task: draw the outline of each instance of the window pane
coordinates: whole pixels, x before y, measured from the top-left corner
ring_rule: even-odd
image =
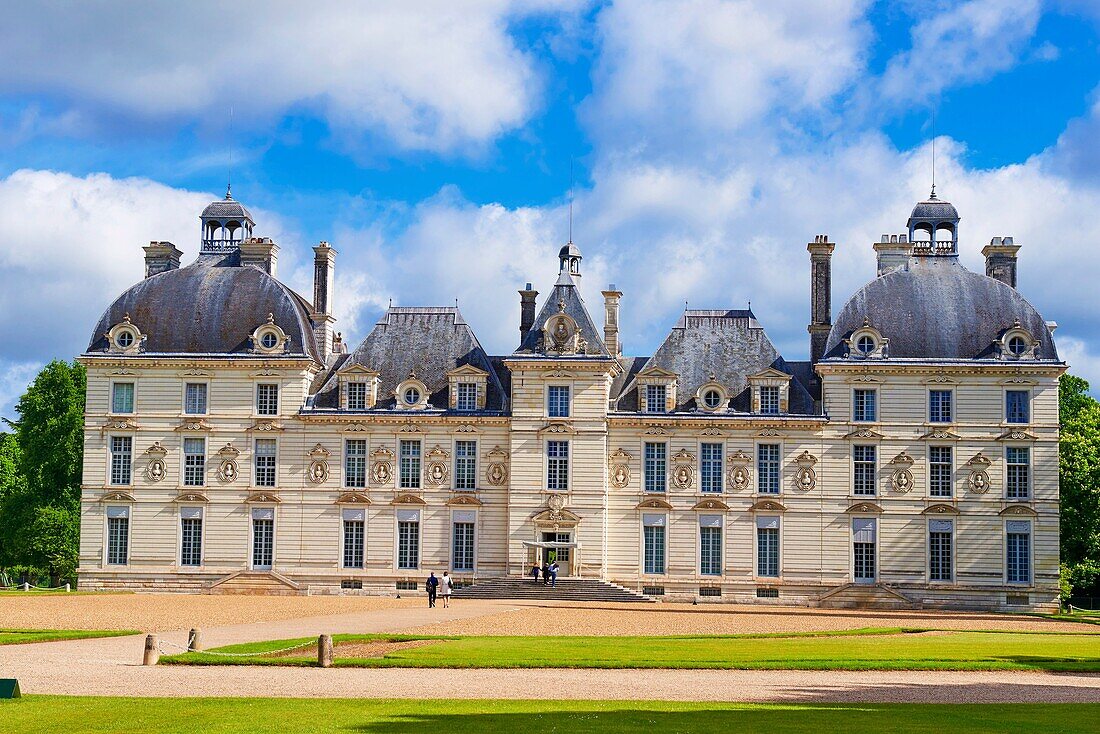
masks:
[[[454,522],[453,527],[453,562],[455,571],[474,571],[474,523],[466,522]]]
[[[1030,531],[1025,532],[1007,532],[1006,537],[1006,548],[1007,580],[1011,583],[1030,583],[1031,579],[1030,568]]]
[[[570,413],[569,410],[569,398],[570,388],[567,386],[548,386],[548,415],[551,417],[568,417]]]
[[[569,445],[567,441],[548,441],[547,446],[547,489],[554,491],[568,491],[568,461]]]
[[[763,414],[778,414],[780,411],[780,388],[777,386],[762,386],[760,389],[760,412]]]
[[[278,384],[257,384],[257,413],[260,415],[278,415]]]
[[[857,389],[853,391],[853,421],[872,422],[876,420],[876,390]]]
[[[205,438],[185,438],[184,443],[184,473],[183,482],[185,486],[203,486],[205,477]]]
[[[758,444],[757,451],[758,492],[762,494],[778,494],[780,490],[780,446],[776,444]]]
[[[253,567],[261,569],[269,569],[273,564],[273,532],[274,520],[267,518],[253,518],[253,536],[252,563]]]
[[[354,520],[344,519],[343,524],[343,567],[359,569],[364,568],[364,554],[365,522],[361,520]]]
[[[945,423],[953,421],[953,391],[949,390],[931,390],[929,393],[929,418],[931,422],[938,423]]]
[[[647,385],[645,395],[646,412],[655,413],[662,413],[667,412],[667,387],[664,385]]]
[[[111,440],[111,457],[110,480],[112,485],[130,485],[132,480],[132,437],[113,436]]]
[[[929,532],[929,548],[930,580],[935,581],[952,581],[952,531],[946,530],[933,530]]]
[[[645,526],[643,530],[644,546],[644,574],[665,574],[665,526]]]
[[[347,406],[349,410],[365,410],[367,406],[368,384],[364,382],[349,382],[347,385]]]
[[[1030,450],[1025,447],[1008,447],[1006,451],[1007,476],[1006,495],[1008,499],[1027,499],[1030,495]]]
[[[721,575],[722,557],[722,527],[700,527],[700,573],[704,575]]]
[[[112,389],[112,413],[133,413],[134,409],[134,383],[114,383]]]
[[[185,386],[185,391],[184,412],[187,414],[200,415],[207,413],[207,385],[204,383],[187,383]]]
[[[254,462],[255,466],[255,486],[272,487],[276,486],[276,472],[277,460],[275,439],[256,439],[255,446]]]
[[[418,489],[421,485],[421,442],[414,440],[401,440],[400,445],[400,488]]]
[[[930,495],[934,497],[952,497],[952,473],[953,467],[952,456],[953,452],[952,447],[934,446],[929,448],[929,487]]]
[[[455,442],[455,466],[454,470],[455,482],[455,489],[464,490],[472,490],[476,488],[476,441],[463,440]]]
[[[853,446],[853,493],[857,495],[874,495],[876,491],[876,446],[860,446]]]
[[[417,569],[419,564],[419,522],[409,522],[403,521],[398,523],[398,569]]]
[[[700,480],[701,484],[701,491],[707,493],[721,493],[723,488],[722,483],[723,445],[719,443],[703,443],[701,447]]]
[[[345,441],[345,486],[351,488],[366,488],[366,465],[367,443],[366,439],[353,439]]]
[[[667,445],[663,443],[647,443],[645,445],[644,484],[646,492],[664,492],[666,488],[667,466]]]
[[[181,558],[180,562],[182,566],[200,566],[202,561],[202,518],[182,518],[181,523]]]
[[[466,382],[457,383],[456,409],[462,411],[473,411],[477,409],[477,387],[476,383]]]
[[[757,576],[779,577],[779,528],[763,528],[757,527]]]
[[[128,560],[128,539],[129,517],[109,517],[107,521],[107,533],[108,537],[107,554],[107,563],[113,565],[125,565]]]
[[[1006,393],[1006,421],[1010,423],[1025,424],[1029,422],[1029,401],[1030,395],[1029,391],[1023,390],[1008,390]]]

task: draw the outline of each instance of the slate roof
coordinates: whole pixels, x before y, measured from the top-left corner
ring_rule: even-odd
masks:
[[[338,383],[336,370],[353,365],[359,365],[379,372],[380,385],[376,408],[391,409],[396,407],[395,389],[412,373],[427,386],[430,393],[429,403],[437,409],[448,408],[448,379],[446,373],[465,364],[488,372],[486,411],[501,411],[505,409],[507,394],[501,384],[497,371],[457,307],[390,307],[361,344],[328,373],[326,380],[313,401],[314,408],[338,408]]]
[[[748,412],[752,406],[748,378],[770,367],[793,376],[793,370],[781,357],[750,310],[686,310],[659,348],[641,369],[657,367],[677,374],[677,410],[695,410],[695,392],[713,377],[725,386],[732,398],[730,406],[735,411]],[[800,380],[792,379],[790,386],[789,414],[813,414],[813,398]],[[616,402],[618,410],[635,411],[639,409],[637,382],[633,375]]]
[[[234,258],[201,258],[189,266],[151,276],[129,288],[110,305],[97,324],[87,349],[89,353],[106,351],[108,347],[105,333],[129,314],[132,322],[146,337],[144,353],[205,354],[249,353],[249,337],[272,313],[275,323],[290,336],[289,355],[307,356],[321,362],[314,339],[306,301],[272,276],[255,267],[234,265]]]
[[[993,343],[1017,318],[1039,343],[1039,359],[1058,360],[1057,352],[1049,330],[1040,314],[1017,290],[995,279],[968,270],[954,257],[914,257],[906,268],[878,277],[856,292],[842,308],[830,332],[826,347],[826,358],[844,358],[846,349],[842,341],[863,324],[865,318],[889,340],[888,358],[969,360],[993,357]]]
[[[588,311],[572,277],[567,272],[562,271],[553,289],[548,296],[532,327],[522,341],[516,353],[537,353],[538,339],[547,320],[562,310],[577,322],[581,338],[587,341],[588,356],[610,357],[602,338],[601,331],[596,325]]]
[[[204,218],[250,220],[252,219],[248,210],[239,202],[235,200],[227,193],[226,198],[222,200],[218,200],[211,203],[203,210],[201,217]]]
[[[949,202],[933,198],[916,204],[910,216],[910,222],[917,220],[945,220],[952,219],[956,220],[960,219],[957,209]]]

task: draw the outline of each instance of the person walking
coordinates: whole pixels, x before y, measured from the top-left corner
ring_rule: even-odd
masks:
[[[551,563],[549,567],[549,571],[551,586],[554,587],[556,586],[556,580],[558,573],[558,564],[556,560]]]
[[[443,604],[444,608],[449,608],[449,600],[454,587],[453,582],[447,571],[444,571],[442,577],[439,581],[439,592],[443,599]]]
[[[534,583],[538,583],[540,572],[540,568],[537,561],[533,563],[530,573],[533,579]]]
[[[426,582],[426,588],[428,596],[428,602],[429,608],[434,608],[436,604],[437,592],[439,585],[439,579],[431,572]]]

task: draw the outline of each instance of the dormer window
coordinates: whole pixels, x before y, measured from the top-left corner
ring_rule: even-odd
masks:
[[[748,378],[751,390],[752,402],[752,412],[767,415],[779,415],[789,412],[790,375],[773,368],[769,368]]]
[[[429,392],[426,385],[410,373],[409,377],[398,386],[395,392],[398,407],[404,409],[426,409],[428,405]]]
[[[668,413],[675,409],[678,403],[677,396],[677,374],[655,365],[645,368],[637,374],[637,382],[638,410],[647,413]],[[703,395],[698,392],[694,395],[697,401],[701,401]],[[719,388],[717,384],[705,386]]]
[[[133,345],[135,339],[131,330],[124,330],[119,333],[117,341],[119,347],[126,349]]]
[[[864,355],[869,355],[874,351],[876,344],[874,339],[868,335],[862,335],[857,342],[857,350]]]
[[[775,415],[780,413],[780,387],[772,385],[760,386],[760,413],[763,414]]]
[[[869,319],[865,318],[862,327],[855,330],[845,342],[848,348],[848,357],[856,359],[879,359],[886,358],[888,354],[889,339],[883,337],[881,333],[871,325]]]
[[[271,350],[275,348],[278,342],[278,337],[274,332],[268,331],[263,334],[261,338],[261,343],[264,348],[268,350]]]
[[[110,351],[118,353],[134,353],[140,351],[145,338],[138,328],[132,323],[129,314],[126,314],[121,322],[112,327],[106,334]]]
[[[469,364],[465,364],[447,372],[448,386],[448,400],[450,409],[462,412],[472,412],[485,409],[488,386],[488,372]]]
[[[1020,321],[1016,320],[1010,328],[1005,330],[996,344],[996,348],[1003,360],[1038,359],[1038,352],[1039,342],[1032,336],[1030,332],[1021,326]]]
[[[650,413],[663,413],[667,412],[667,387],[664,385],[647,385],[645,395],[645,412]]]
[[[476,383],[470,382],[461,382],[457,384],[456,409],[460,411],[473,411],[477,409],[477,387]]]
[[[406,405],[413,406],[419,402],[421,398],[421,394],[418,388],[414,387],[409,387],[404,392],[404,396],[403,398]]]
[[[715,389],[710,389],[705,392],[703,396],[704,407],[712,410],[718,408],[722,402],[722,395]]]
[[[1020,336],[1013,336],[1008,342],[1008,349],[1010,353],[1017,357],[1022,356],[1027,349],[1028,345],[1024,338]]]
[[[729,396],[727,391],[724,386],[717,381],[714,375],[711,375],[709,380],[698,388],[695,398],[696,406],[703,411],[712,412],[724,411],[728,407]]]
[[[252,351],[265,354],[277,354],[286,351],[286,346],[290,340],[288,335],[275,323],[273,314],[269,313],[265,324],[260,325],[252,334],[251,338],[253,347]]]
[[[369,385],[365,382],[347,382],[347,408],[350,410],[364,410],[367,408],[368,390]]]
[[[373,409],[376,404],[378,392],[378,373],[358,364],[354,364],[340,370],[337,374],[340,407],[345,410],[359,411]]]

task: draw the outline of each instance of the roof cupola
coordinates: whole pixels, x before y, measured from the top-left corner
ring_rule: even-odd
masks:
[[[242,241],[252,238],[254,223],[248,210],[231,196],[231,190],[228,186],[224,199],[215,201],[208,205],[201,214],[201,243],[200,254],[219,254],[239,251]]]
[[[951,203],[938,199],[933,185],[929,199],[919,202],[914,208],[908,222],[909,240],[912,245],[912,254],[916,256],[958,256],[958,225],[960,218],[957,210]]]
[[[575,278],[581,276],[580,269],[580,263],[582,256],[579,250],[571,240],[559,250],[559,259],[560,263],[559,274],[567,274]]]

